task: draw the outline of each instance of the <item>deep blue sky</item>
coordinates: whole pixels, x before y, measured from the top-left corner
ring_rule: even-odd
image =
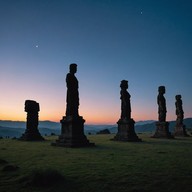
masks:
[[[1,90],[0,103],[0,119],[25,120],[24,103],[26,99],[33,99],[40,103],[41,110],[40,115],[41,120],[49,119],[50,120],[59,121],[65,112],[66,89],[65,78],[70,63],[78,63],[77,77],[79,81],[80,103],[80,114],[90,123],[115,123],[119,119],[120,111],[119,86],[121,80],[125,79],[129,81],[129,93],[131,94],[132,116],[135,120],[157,119],[157,106],[156,101],[158,86],[162,85],[166,86],[167,114],[167,120],[175,120],[175,94],[182,94],[185,117],[191,117],[192,111],[192,81],[191,77],[192,49],[192,1],[188,0],[0,0],[0,86]]]

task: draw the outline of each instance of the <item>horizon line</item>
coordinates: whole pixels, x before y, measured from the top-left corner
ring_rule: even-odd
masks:
[[[87,123],[85,122],[86,125],[115,125],[118,123]],[[0,121],[4,121],[17,122],[27,122],[23,120],[9,120],[11,119],[6,120],[0,119]],[[155,122],[159,120],[150,119],[146,119],[148,120],[138,120],[134,122],[141,122],[150,121],[154,121]],[[39,122],[47,122],[45,121],[56,123],[60,123],[60,121],[46,120],[39,120]],[[167,120],[167,122],[176,121],[176,119],[172,120]],[[192,118],[192,117],[187,117],[182,120],[187,119]]]

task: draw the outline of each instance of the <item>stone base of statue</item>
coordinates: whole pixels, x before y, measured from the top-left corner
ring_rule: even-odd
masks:
[[[76,147],[91,147],[96,145],[94,143],[90,143],[89,141],[84,134],[84,124],[85,120],[80,116],[79,116],[75,118],[71,116],[64,116],[62,120],[60,121],[61,123],[62,128],[61,129],[61,134],[58,139],[55,143],[52,143],[53,146],[58,146],[75,148]]]
[[[171,134],[169,131],[169,123],[167,122],[156,122],[156,130],[155,134],[151,137],[154,138],[166,138],[170,139],[175,137],[172,135]]]
[[[174,136],[183,137],[188,137],[191,135],[188,135],[186,129],[185,125],[181,124],[180,125],[176,125],[175,127]]]
[[[135,122],[133,119],[121,119],[117,122],[118,126],[118,131],[116,135],[112,140],[117,141],[134,142],[140,142],[143,141],[139,138],[138,137],[135,132],[134,126]]]
[[[41,141],[45,140],[41,135],[38,130],[38,129],[31,130],[27,129],[26,130],[24,134],[22,134],[22,135],[19,139],[19,140],[30,141]]]

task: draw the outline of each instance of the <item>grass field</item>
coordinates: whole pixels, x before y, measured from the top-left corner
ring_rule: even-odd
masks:
[[[134,143],[109,141],[115,135],[92,135],[88,136],[89,141],[96,143],[96,147],[90,148],[70,148],[54,147],[49,144],[58,137],[47,137],[45,142],[27,142],[8,139],[0,139],[0,191],[3,192],[34,192],[38,191],[69,192],[123,192],[121,191],[132,192],[158,192],[162,191],[167,192],[185,192],[192,191],[192,138],[160,139],[152,139],[148,134],[142,134],[138,136],[142,138],[143,142]],[[15,170],[5,170],[9,165],[15,166]],[[40,181],[40,184],[36,181]]]

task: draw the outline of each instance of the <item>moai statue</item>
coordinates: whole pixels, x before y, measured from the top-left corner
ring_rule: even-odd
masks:
[[[157,97],[158,111],[158,120],[160,121],[156,122],[156,131],[154,135],[151,137],[156,138],[173,138],[173,137],[169,131],[169,124],[170,123],[166,122],[166,115],[167,111],[166,106],[166,100],[164,96],[165,92],[165,86],[159,86],[158,91],[159,93]]]
[[[74,147],[83,147],[94,146],[94,143],[90,143],[89,141],[84,134],[84,123],[85,121],[82,116],[79,116],[79,111],[78,113],[79,105],[79,98],[78,85],[78,81],[75,75],[77,71],[77,64],[70,64],[69,70],[70,68],[70,70],[66,77],[67,92],[67,96],[66,103],[67,101],[66,108],[66,116],[63,116],[63,119],[59,122],[61,122],[61,134],[58,139],[55,143],[52,143],[53,146]]]
[[[116,135],[112,140],[119,141],[128,141],[137,142],[142,140],[140,139],[139,139],[135,132],[134,126],[135,122],[131,117],[131,106],[130,99],[131,95],[129,94],[127,90],[128,88],[128,81],[126,80],[122,80],[120,85],[121,91],[120,90],[121,108],[121,116],[118,122],[117,121],[118,127],[118,131]]]
[[[44,140],[44,139],[39,132],[38,127],[38,113],[40,110],[39,103],[35,102],[37,101],[30,100],[26,100],[25,103],[25,112],[27,112],[27,117],[26,128],[25,133],[21,136],[20,140],[35,141],[39,141]]]
[[[175,130],[174,135],[177,136],[182,136],[186,137],[189,136],[186,131],[186,128],[184,124],[183,125],[184,113],[182,103],[181,95],[176,95],[175,98],[176,100],[175,104],[176,110],[176,114],[177,116]]]

